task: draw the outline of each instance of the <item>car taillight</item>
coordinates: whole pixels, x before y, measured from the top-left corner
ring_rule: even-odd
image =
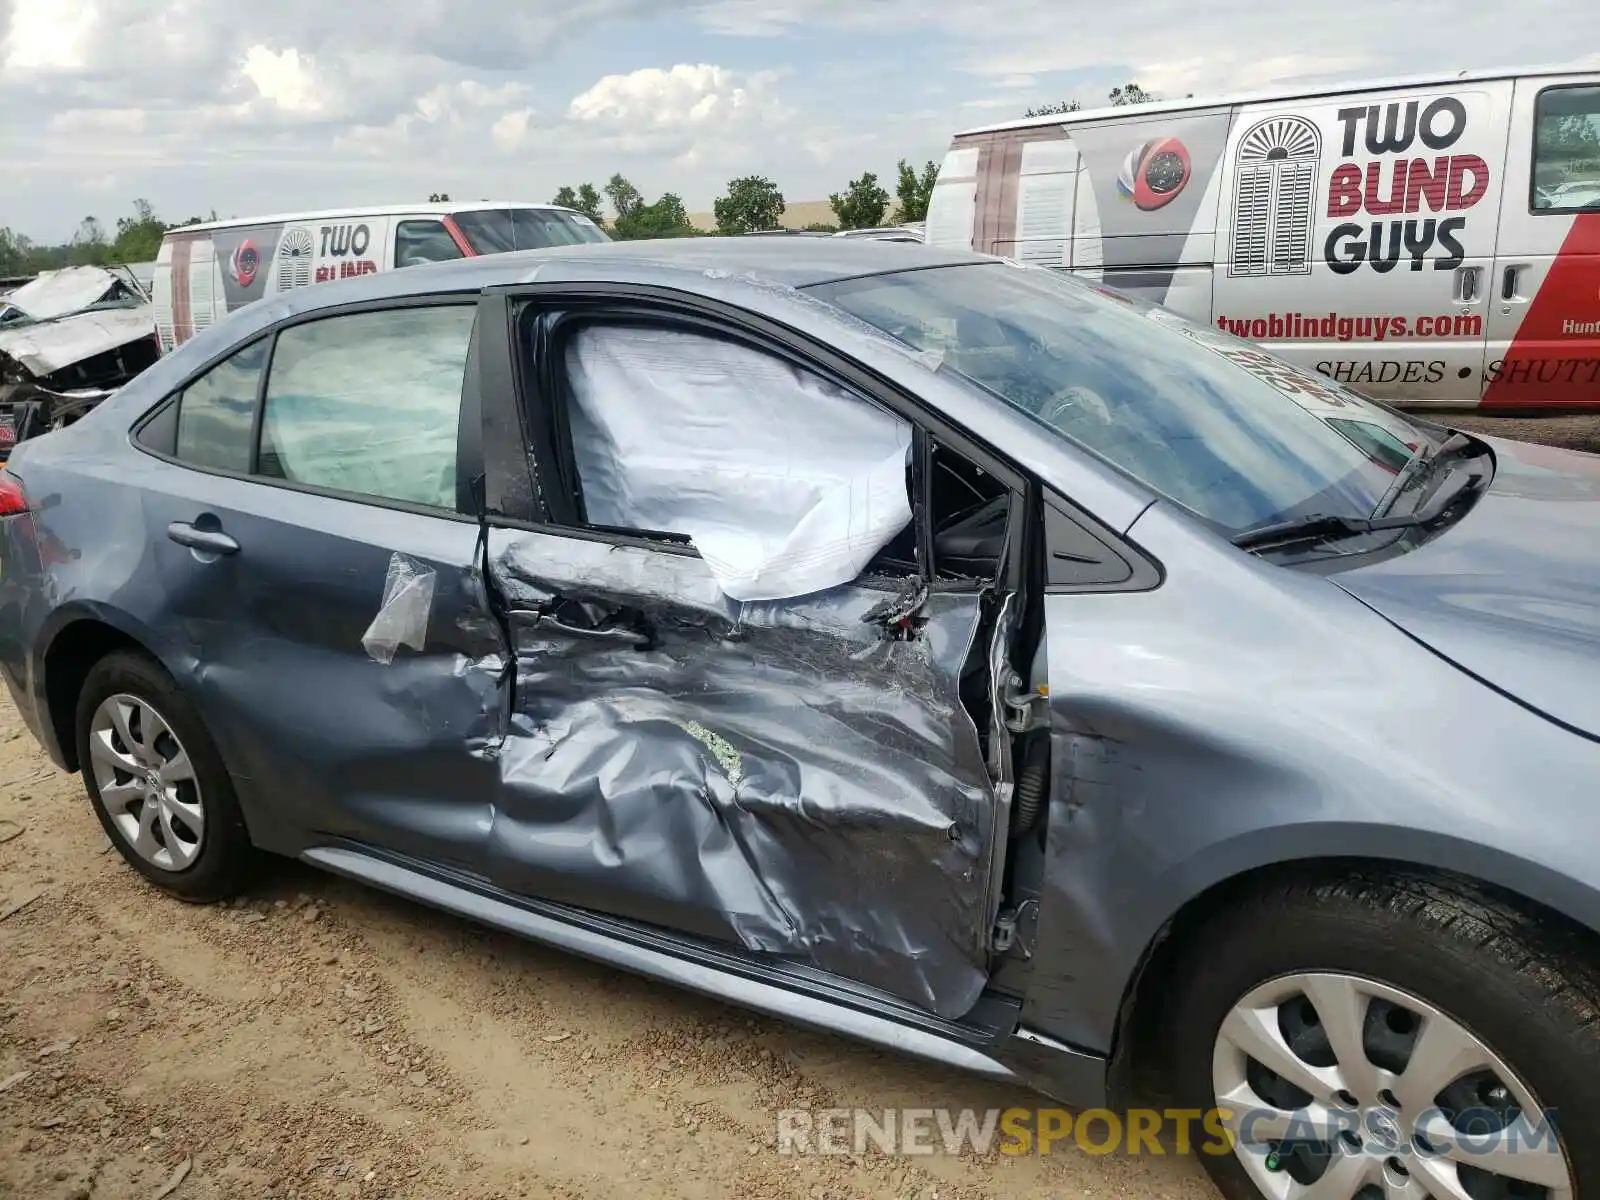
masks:
[[[0,447],[8,447],[14,445],[16,441],[16,432],[14,427],[8,422],[0,422]]]
[[[20,481],[0,468],[0,517],[19,514],[28,510],[27,499]]]

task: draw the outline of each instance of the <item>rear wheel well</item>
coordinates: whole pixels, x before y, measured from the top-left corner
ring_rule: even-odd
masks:
[[[144,648],[133,638],[112,626],[93,619],[83,619],[64,627],[51,642],[44,659],[45,684],[48,719],[68,770],[79,770],[76,724],[78,699],[88,675],[95,665],[109,654],[121,650],[144,652]]]
[[[1556,910],[1520,894],[1456,872],[1399,861],[1358,858],[1289,861],[1252,870],[1221,881],[1192,899],[1159,931],[1144,955],[1123,1000],[1107,1079],[1113,1104],[1120,1107],[1139,1104],[1168,1105],[1174,1102],[1166,1076],[1166,1048],[1174,1022],[1182,1019],[1169,1002],[1180,990],[1173,978],[1183,947],[1223,910],[1249,897],[1290,883],[1359,879],[1416,880],[1449,890],[1536,923],[1553,945],[1600,963],[1600,935]]]

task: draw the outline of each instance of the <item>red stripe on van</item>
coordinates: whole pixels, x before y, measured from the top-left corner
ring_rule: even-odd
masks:
[[[441,219],[442,223],[464,257],[474,257],[478,254],[465,237],[457,224],[450,215],[444,215]]]
[[[181,345],[194,334],[190,289],[190,264],[193,238],[179,237],[172,241],[169,284],[171,297],[174,347]]]
[[[1491,379],[1483,395],[1482,408],[1565,406],[1600,407],[1600,213],[1577,214],[1539,290],[1531,300],[1522,322],[1501,363],[1489,363]],[[1491,304],[1499,304],[1500,277],[1492,280]]]

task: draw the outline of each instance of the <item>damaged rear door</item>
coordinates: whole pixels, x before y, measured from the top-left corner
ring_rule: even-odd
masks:
[[[477,569],[482,547],[470,482],[479,476],[477,395],[469,384],[476,298],[449,294],[351,306],[294,317],[199,373],[150,416],[135,436],[151,457],[141,464],[142,503],[106,517],[143,528],[123,541],[153,558],[159,592],[137,598],[203,709],[234,779],[255,839],[287,854],[336,837],[476,872],[495,797],[505,656]]]
[[[995,697],[992,659],[1011,653],[1023,482],[920,422],[908,397],[883,394],[846,360],[723,309],[715,313],[637,289],[624,299],[551,285],[487,294],[480,317],[489,529],[487,574],[517,662],[487,860],[490,878],[507,889],[669,929],[774,962],[810,966],[893,994],[948,1018],[969,1011],[988,981],[1010,799],[1010,745]]]

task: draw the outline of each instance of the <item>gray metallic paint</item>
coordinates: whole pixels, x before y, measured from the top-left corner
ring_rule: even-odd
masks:
[[[1333,577],[1340,586],[1467,671],[1557,721],[1600,741],[1600,563],[1596,549],[1600,523],[1600,456],[1535,448],[1493,439],[1496,464],[1492,488],[1467,519],[1415,551]]]
[[[982,595],[972,586],[933,592],[919,610],[927,621],[917,640],[891,640],[867,614],[904,596],[905,579],[865,579],[800,600],[743,603],[727,599],[698,556],[549,534],[495,529],[489,543],[489,574],[506,601],[518,665],[516,702],[500,754],[502,784],[487,836],[487,878],[507,891],[561,900],[796,959],[878,987],[951,1019],[971,1010],[987,983],[989,920],[984,906],[995,801],[974,724],[959,702],[958,679],[981,633]],[[562,622],[556,600],[604,621],[626,613],[621,626],[597,632]],[[701,742],[714,735],[736,760],[725,764]],[[886,887],[904,903],[883,902]]]
[[[1343,591],[1332,578],[1292,571],[1241,553],[1168,503],[1157,503],[1135,524],[1129,536],[1166,567],[1165,586],[1141,593],[1047,597],[1054,778],[1048,833],[1048,867],[1024,1021],[1081,1048],[1110,1052],[1124,985],[1161,927],[1189,901],[1236,875],[1289,861],[1348,858],[1388,860],[1456,871],[1511,890],[1600,930],[1600,875],[1591,852],[1600,824],[1594,801],[1600,749],[1475,681]]]
[[[653,945],[646,929],[625,933],[614,924],[604,932],[581,914],[543,903],[535,903],[483,886],[469,886],[416,867],[342,845],[309,849],[301,857],[308,863],[520,936],[728,1002],[777,1015],[797,1024],[858,1039],[905,1054],[999,1080],[1018,1081],[1089,1107],[1105,1103],[1104,1061],[1028,1031],[989,1031],[981,1042],[969,1026],[944,1023],[904,1008],[892,997],[805,976],[782,966],[762,970],[736,962],[715,963],[715,948]]]
[[[1037,939],[1019,1029],[990,1055],[1067,1099],[1097,1101],[1081,1057],[1110,1052],[1130,979],[1154,937],[1180,909],[1222,881],[1263,866],[1333,857],[1385,858],[1477,875],[1600,930],[1600,870],[1594,863],[1600,747],[1536,712],[1594,728],[1596,506],[1592,458],[1546,458],[1544,475],[1517,469],[1521,449],[1498,443],[1499,492],[1417,555],[1320,577],[1245,555],[1130,480],[892,342],[791,289],[791,285],[914,265],[976,260],[915,247],[822,239],[729,239],[685,244],[616,244],[443,264],[309,288],[250,306],[192,340],[71,429],[20,445],[11,460],[35,511],[0,523],[8,567],[0,584],[0,666],[28,723],[60,762],[46,708],[42,662],[53,638],[75,619],[102,620],[143,644],[201,701],[241,787],[253,836],[263,844],[569,948],[621,962],[624,955],[524,918],[318,848],[325,829],[359,842],[409,837],[469,873],[487,828],[486,712],[502,701],[503,642],[486,622],[470,554],[474,525],[179,469],[129,446],[129,425],[213,358],[278,321],[350,302],[527,282],[599,281],[649,285],[736,304],[831,345],[1129,536],[1165,570],[1162,586],[1133,593],[1047,595],[1047,659],[1055,761]],[[392,548],[429,560],[446,576],[428,652],[393,668],[332,669],[325,654],[358,638],[355,596],[370,617],[377,575]],[[232,510],[279,567],[278,580],[317,608],[274,612],[267,595],[237,592],[188,565],[164,537],[171,496]],[[745,994],[671,964],[669,955],[622,965],[892,1044],[898,1035],[766,992]],[[1450,657],[1524,696],[1512,700],[1451,664]],[[449,778],[448,804],[425,803],[421,793]],[[320,780],[332,773],[354,798],[342,805]],[[265,754],[263,733],[293,753]],[[317,531],[308,560],[302,527]]]

